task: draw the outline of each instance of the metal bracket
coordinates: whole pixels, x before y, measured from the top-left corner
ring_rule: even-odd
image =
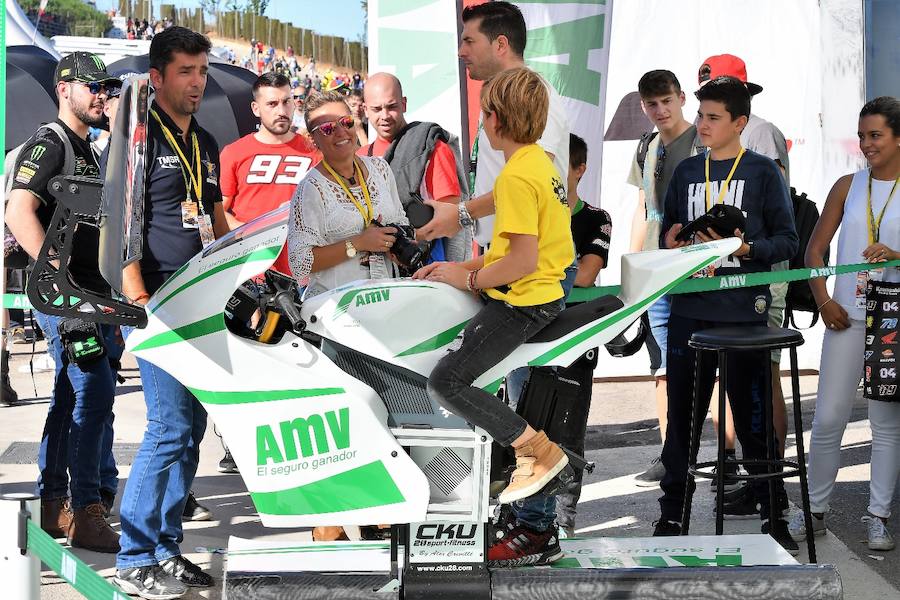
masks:
[[[28,282],[27,295],[35,309],[45,314],[70,317],[76,316],[85,320],[100,323],[144,327],[148,321],[144,307],[126,303],[83,288],[69,275],[67,267],[72,254],[75,230],[79,227],[94,227],[98,226],[102,183],[97,179],[71,176],[57,176],[50,181],[49,189],[57,202],[43,245]]]

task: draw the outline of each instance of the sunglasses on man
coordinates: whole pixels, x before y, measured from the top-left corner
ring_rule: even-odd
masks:
[[[340,126],[347,130],[351,130],[355,125],[355,119],[351,116],[347,115],[333,121],[328,121],[314,127],[309,131],[312,133],[319,131],[323,136],[329,137],[334,134],[338,126]]]
[[[113,95],[111,92],[120,86],[107,86],[107,84],[100,82],[89,82],[71,81],[68,83],[74,83],[85,86],[89,90],[90,94],[95,95],[99,94],[101,91],[105,91],[109,95]]]

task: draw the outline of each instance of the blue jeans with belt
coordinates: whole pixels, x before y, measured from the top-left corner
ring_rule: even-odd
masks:
[[[120,510],[121,529],[120,550],[116,563],[118,570],[151,565],[181,554],[179,545],[183,539],[182,514],[199,462],[199,448],[205,432],[207,421],[207,412],[189,390],[164,370],[145,360],[137,359],[141,377],[147,411],[147,427],[124,490]],[[131,331],[123,329],[127,336]]]
[[[47,340],[49,352],[55,363],[54,387],[42,435],[38,459],[39,475],[36,492],[44,499],[68,497],[70,488],[73,508],[82,508],[100,501],[99,491],[102,481],[108,483],[115,479],[115,465],[111,450],[115,375],[106,357],[79,366],[70,362],[59,335],[58,327],[64,318],[35,312],[35,317]],[[107,350],[115,345],[113,326],[103,325],[101,329]]]

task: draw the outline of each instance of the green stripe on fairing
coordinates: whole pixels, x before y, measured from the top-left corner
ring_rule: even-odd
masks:
[[[281,554],[331,552],[369,550],[388,550],[391,544],[381,543],[356,544],[348,542],[341,544],[328,544],[321,542],[315,542],[308,546],[298,547],[289,547],[265,549],[243,550],[228,551],[229,556],[277,555]]]
[[[613,324],[629,317],[655,301],[660,297],[675,287],[681,281],[720,258],[721,257],[711,257],[689,271],[652,295],[598,323],[589,329],[567,340],[529,362],[529,366],[541,366],[578,344],[595,335],[604,329]],[[497,392],[504,378],[500,378],[482,388],[492,394]]]
[[[344,389],[340,387],[282,390],[244,391],[209,391],[190,387],[188,388],[200,402],[205,404],[226,405],[248,404],[333,395],[345,393]]]
[[[164,304],[175,296],[199,282],[217,273],[248,262],[259,261],[275,258],[281,250],[282,246],[271,246],[255,250],[255,251],[219,265],[195,277],[182,285],[175,290],[158,303],[153,309],[151,313],[155,312]],[[175,278],[174,274],[166,283]]]
[[[180,342],[196,338],[221,331],[225,329],[224,315],[220,313],[207,318],[149,338],[132,349],[133,352],[150,349]]]
[[[380,460],[335,475],[324,479],[291,489],[272,492],[251,492],[251,497],[259,513],[270,515],[304,515],[330,513],[372,508],[405,502],[405,498],[382,462]]]
[[[430,351],[438,349],[452,342],[465,327],[469,321],[467,320],[420,343],[396,355],[396,357],[401,357]]]
[[[192,264],[190,260],[177,270],[157,289],[157,293],[164,289],[177,279],[177,277],[181,274]]]
[[[435,286],[427,285],[400,285],[398,286],[382,285],[380,286],[376,286],[352,290],[343,295],[336,307],[332,318],[337,318],[347,311],[352,300],[360,293],[368,291],[386,289],[393,289],[401,287],[406,288],[426,288],[431,289]]]

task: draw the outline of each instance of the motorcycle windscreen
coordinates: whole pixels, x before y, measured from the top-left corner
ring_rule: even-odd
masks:
[[[150,94],[149,74],[128,78],[120,95],[119,106],[115,119],[110,125],[111,133],[101,205],[99,269],[102,275],[114,290],[121,292],[123,267],[140,259],[143,240],[144,201],[146,175],[147,127]]]

